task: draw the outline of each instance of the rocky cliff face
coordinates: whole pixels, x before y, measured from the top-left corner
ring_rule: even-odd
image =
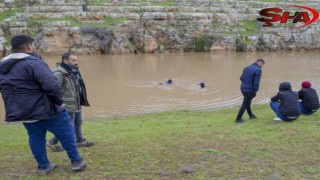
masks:
[[[290,22],[284,25],[277,25],[273,27],[262,27],[262,23],[255,20],[259,17],[259,11],[264,8],[279,6],[279,4],[269,2],[246,0],[248,1],[220,0],[152,0],[142,1],[136,0],[129,1],[123,0],[99,0],[78,1],[66,0],[62,1],[34,0],[4,0],[0,5],[0,12],[5,15],[2,19],[0,31],[0,54],[8,53],[9,47],[8,42],[11,36],[22,33],[33,35],[36,40],[36,47],[41,53],[52,54],[60,54],[66,51],[72,51],[79,54],[109,53],[113,54],[136,53],[145,53],[187,51],[272,51],[283,50],[315,50],[320,49],[319,30],[319,22],[304,28],[293,29],[302,23],[294,24]],[[309,1],[302,5],[315,8],[319,6],[316,1]],[[283,1],[282,4],[288,4],[303,3],[298,0]],[[82,6],[86,2],[90,11],[83,11]]]

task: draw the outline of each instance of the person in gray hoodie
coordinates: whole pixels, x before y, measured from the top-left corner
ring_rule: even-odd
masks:
[[[291,84],[288,82],[284,82],[280,84],[279,88],[279,92],[273,97],[271,99],[270,105],[272,110],[276,113],[277,117],[273,119],[275,120],[284,121],[292,121],[296,119],[300,116],[300,111],[298,97],[298,93],[294,91],[292,91]]]

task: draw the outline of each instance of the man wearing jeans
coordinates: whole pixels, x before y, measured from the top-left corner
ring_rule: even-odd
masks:
[[[253,119],[258,118],[252,113],[251,108],[251,104],[252,100],[256,95],[257,91],[259,90],[259,86],[261,74],[262,73],[261,69],[262,67],[265,63],[263,59],[259,59],[254,63],[244,68],[243,72],[240,78],[241,82],[241,91],[244,97],[243,102],[236,119],[235,122],[237,123],[241,123],[245,121],[241,118],[246,109],[247,111],[250,119]]]
[[[309,115],[315,113],[319,108],[320,107],[318,94],[317,93],[315,89],[311,88],[311,82],[307,81],[303,81],[301,85],[302,87],[300,91],[298,92],[299,98],[301,101],[300,103],[299,101],[300,110],[302,114],[307,114]]]
[[[277,116],[274,120],[279,121],[292,121],[298,118],[300,115],[299,103],[298,98],[298,93],[292,90],[291,84],[288,82],[284,82],[279,85],[279,92],[275,96],[271,98],[270,106]]]
[[[40,56],[34,53],[34,39],[26,35],[16,35],[11,39],[12,54],[4,58],[0,62],[0,90],[4,102],[7,122],[22,122],[28,133],[29,139],[29,145],[38,165],[39,172],[46,175],[50,173],[56,166],[54,163],[49,161],[46,152],[46,140],[45,138],[47,130],[51,132],[60,140],[63,147],[66,151],[72,165],[72,170],[76,171],[83,170],[86,166],[79,154],[77,148],[72,125],[65,109],[58,83],[46,63],[42,60]]]
[[[84,138],[82,134],[82,125],[81,106],[89,106],[89,103],[87,99],[87,95],[85,85],[82,77],[79,70],[78,64],[78,60],[77,56],[69,52],[63,54],[61,63],[53,72],[59,83],[59,87],[61,90],[63,99],[66,105],[66,108],[68,112],[73,124],[77,143],[78,147],[88,147],[94,145],[95,143]],[[64,150],[58,145],[58,139],[54,136],[46,145],[51,148],[53,152],[56,152]]]

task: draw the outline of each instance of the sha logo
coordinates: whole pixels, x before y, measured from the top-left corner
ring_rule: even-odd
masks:
[[[263,26],[265,27],[269,27],[273,26],[273,23],[278,22],[283,23],[287,23],[288,19],[293,20],[293,23],[301,22],[305,24],[296,28],[301,28],[312,24],[318,20],[319,16],[319,12],[316,10],[312,8],[306,6],[292,5],[288,5],[287,7],[299,8],[300,9],[305,10],[303,11],[299,11],[295,12],[292,16],[289,11],[284,11],[280,8],[275,7],[273,8],[268,8],[262,9],[259,13],[259,14],[264,17],[261,17],[256,20],[263,22],[264,22]],[[312,14],[310,18],[308,11]],[[306,9],[308,12],[305,11]]]

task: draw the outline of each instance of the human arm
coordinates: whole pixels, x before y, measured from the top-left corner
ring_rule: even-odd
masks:
[[[272,97],[271,100],[273,102],[279,101],[280,99],[280,97],[279,92],[277,95]]]
[[[40,87],[47,95],[53,103],[58,105],[59,106],[63,105],[62,95],[57,80],[46,63],[40,60],[33,60],[28,66],[27,70],[29,74],[30,74],[39,85]]]
[[[258,69],[256,72],[255,70],[253,84],[254,88],[254,92],[257,92],[259,89],[260,80],[262,71],[260,70],[262,69]]]
[[[56,71],[54,72],[53,73],[53,74],[55,77],[58,83],[59,88],[61,88],[63,84],[63,76],[60,72]]]

